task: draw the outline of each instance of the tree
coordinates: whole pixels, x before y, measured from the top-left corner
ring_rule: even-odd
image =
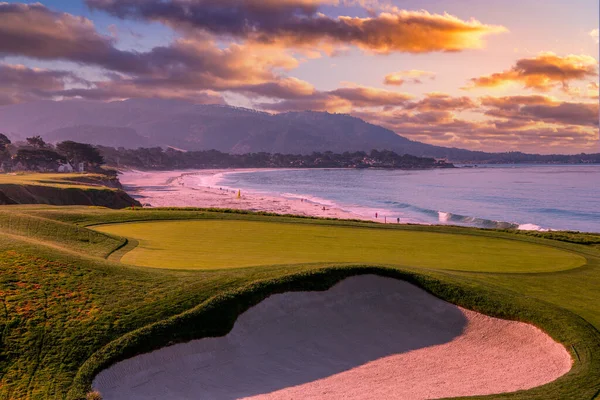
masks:
[[[6,150],[9,145],[11,144],[11,140],[5,135],[1,133],[0,134],[0,152]]]
[[[55,170],[59,163],[65,161],[65,157],[50,149],[30,149],[22,148],[17,151],[14,160],[17,164],[19,162],[23,164],[29,169],[33,170],[38,169],[46,169]]]
[[[93,146],[89,144],[81,143],[70,141],[65,141],[57,144],[56,147],[57,151],[65,156],[69,162],[76,164],[76,163],[85,162],[91,164],[89,165],[97,166],[104,163],[104,160],[99,151]]]
[[[27,138],[26,139],[27,143],[31,146],[35,148],[46,148],[47,146],[46,142],[44,141],[42,137],[38,135],[39,136],[35,136]]]
[[[1,133],[0,134],[0,163],[10,158],[10,154],[8,150],[8,148],[11,143],[10,139],[5,135]]]

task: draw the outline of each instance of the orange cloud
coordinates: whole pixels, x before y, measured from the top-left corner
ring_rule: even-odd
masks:
[[[431,14],[425,11],[410,11],[393,9],[368,17],[328,16],[318,11],[321,5],[338,3],[329,1],[291,0],[281,1],[197,0],[193,1],[183,0],[86,0],[91,8],[103,10],[117,17],[157,21],[179,30],[202,32],[272,45],[291,47],[324,46],[330,50],[332,45],[352,45],[367,51],[386,54],[393,52],[423,53],[442,51],[458,51],[483,47],[483,38],[488,35],[506,32],[505,27],[485,24],[473,19],[465,21],[449,14]]]
[[[599,86],[598,82],[594,81],[591,82],[587,84],[587,96],[590,98],[596,98],[596,100],[599,96]]]
[[[445,111],[432,111],[417,113],[398,109],[384,111],[374,110],[357,110],[351,114],[372,123],[383,126],[411,139],[443,146],[453,146],[495,152],[520,150],[534,153],[579,152],[589,152],[597,149],[598,131],[596,127],[556,124],[530,117],[522,119],[506,119],[466,120],[458,118],[451,112]]]
[[[384,80],[384,84],[391,85],[400,86],[406,82],[419,84],[423,83],[423,79],[427,78],[432,80],[435,79],[435,73],[427,71],[415,70],[411,70],[407,71],[400,71],[389,74],[385,76]]]
[[[521,59],[509,70],[487,76],[471,79],[471,87],[479,88],[483,87],[488,88],[492,88],[513,83],[522,84],[525,88],[543,91],[548,91],[560,85],[564,89],[568,88],[568,82],[575,80],[582,80],[591,77],[598,76],[598,63],[596,59],[590,56],[584,55],[570,55],[562,57],[550,52],[540,53],[537,57],[531,58]]]
[[[416,102],[407,103],[404,108],[409,110],[430,111],[445,111],[452,110],[456,111],[476,108],[479,106],[470,98],[465,96],[459,97],[453,97],[447,94],[441,93],[428,93],[424,98]]]
[[[554,105],[560,103],[551,97],[539,95],[521,95],[519,96],[513,96],[497,97],[487,96],[480,98],[480,101],[483,106],[495,107],[496,108],[508,110],[515,110],[524,105]]]

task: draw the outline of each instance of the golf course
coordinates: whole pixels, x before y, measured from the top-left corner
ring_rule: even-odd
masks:
[[[539,337],[540,349],[565,352],[551,359],[524,344],[511,357],[525,366],[499,385],[496,395],[489,391],[468,398],[503,399],[595,399],[600,392],[600,235],[569,232],[532,232],[489,230],[448,226],[386,225],[361,221],[308,218],[214,209],[111,209],[99,207],[34,205],[0,206],[0,399],[84,399],[122,373],[146,365],[144,360],[173,360],[159,352],[172,348],[183,356],[189,351],[176,346],[205,346],[209,354],[215,354],[218,338],[243,337],[256,348],[247,350],[263,356],[270,345],[298,354],[303,352],[285,339],[300,333],[284,326],[304,326],[296,320],[273,319],[274,311],[289,308],[290,318],[314,315],[312,328],[333,340],[315,344],[319,352],[340,360],[315,375],[289,376],[288,386],[308,384],[318,379],[327,381],[347,373],[361,373],[353,369],[399,353],[421,355],[413,369],[425,376],[431,369],[426,348],[460,345],[470,323],[480,324],[495,347],[498,359],[524,334]],[[411,337],[419,336],[417,325],[440,333],[432,336],[423,335],[423,343],[404,347],[387,346],[413,324]],[[534,372],[536,368],[553,370],[530,385],[516,381]],[[256,388],[256,380],[244,396],[262,396],[287,387]],[[257,363],[270,376],[270,365],[289,367],[287,356],[275,364]],[[343,352],[353,353],[352,347],[368,349],[348,361]],[[471,349],[473,360],[484,358],[488,349]],[[332,303],[329,315],[310,305]],[[387,325],[401,309],[405,314],[394,327]],[[464,354],[470,349],[447,347],[447,354]],[[448,376],[450,383],[469,379],[461,374]],[[388,293],[393,302],[387,303],[372,293]],[[373,338],[372,346],[356,341],[366,335]],[[172,379],[178,391],[184,380],[175,374]],[[446,318],[453,331],[439,326]],[[296,398],[293,392],[282,393],[282,398]],[[302,297],[308,291],[324,298]],[[422,398],[449,397],[424,393]],[[298,364],[303,368],[315,361],[310,359]],[[334,326],[349,326],[336,334]],[[364,379],[357,375],[346,375],[351,380]],[[141,398],[160,398],[150,392]],[[436,383],[423,381],[424,389]],[[320,327],[329,320],[330,328]]]

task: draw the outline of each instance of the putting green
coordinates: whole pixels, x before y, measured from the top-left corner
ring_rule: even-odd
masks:
[[[174,221],[133,223],[104,225],[93,228],[99,231],[135,239],[139,242],[138,246],[124,255],[120,261],[130,264],[148,267],[186,269],[214,269],[283,264],[316,263],[354,263],[389,264],[436,269],[491,272],[524,273],[556,271],[570,269],[583,265],[586,261],[584,257],[552,247],[519,241],[487,237],[389,229],[346,227],[268,222],[211,220],[207,221]]]

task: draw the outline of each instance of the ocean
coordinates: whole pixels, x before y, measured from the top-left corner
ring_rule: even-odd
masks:
[[[318,169],[272,170],[226,173],[215,184],[230,188],[277,195],[290,198],[300,198],[329,207],[336,207],[366,217],[387,218],[388,222],[400,220],[401,223],[433,224],[448,224],[490,228],[514,228],[536,230],[573,230],[589,232],[600,232],[600,165],[509,165],[495,165],[471,168],[442,169],[418,171],[368,169]]]

